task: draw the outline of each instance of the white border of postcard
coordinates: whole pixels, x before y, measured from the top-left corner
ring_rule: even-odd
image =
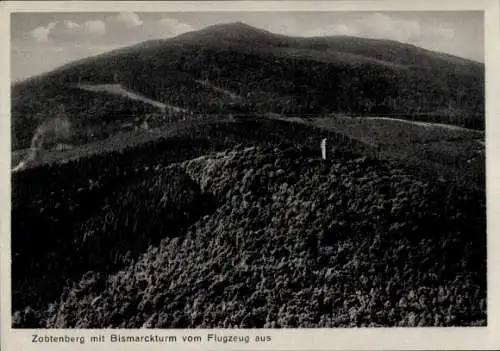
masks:
[[[133,1],[0,1],[0,37],[2,49],[0,53],[0,133],[0,160],[2,180],[0,184],[1,210],[0,214],[1,276],[1,350],[10,351],[87,349],[98,350],[220,350],[382,350],[494,349],[500,349],[500,175],[500,166],[497,161],[500,148],[500,105],[499,93],[500,61],[500,0],[427,0],[415,1],[407,0],[334,1],[315,1]],[[182,341],[183,336],[201,336],[204,341],[211,330],[153,330],[149,329],[125,330],[93,330],[89,329],[49,330],[11,329],[10,260],[10,64],[10,12],[116,12],[120,11],[143,12],[155,12],[278,11],[362,11],[429,11],[484,10],[485,36],[486,94],[487,209],[488,223],[488,326],[464,328],[371,328],[349,329],[300,329],[216,330],[217,334],[246,336],[267,335],[272,336],[272,342],[266,343],[190,343]],[[89,341],[91,336],[104,335],[108,337],[112,334],[129,335],[151,335],[176,336],[177,343],[81,343],[32,343],[33,334],[60,336],[85,336]]]

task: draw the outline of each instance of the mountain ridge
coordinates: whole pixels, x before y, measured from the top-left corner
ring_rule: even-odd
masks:
[[[160,44],[170,43],[182,40],[191,39],[204,33],[212,34],[215,32],[230,32],[235,29],[244,29],[251,33],[258,33],[261,35],[266,35],[276,39],[297,40],[318,40],[322,41],[333,40],[343,40],[362,41],[366,43],[378,43],[383,42],[392,45],[398,45],[423,51],[428,54],[433,54],[459,62],[459,61],[484,67],[484,63],[476,60],[438,51],[428,49],[412,44],[395,40],[387,39],[377,39],[365,37],[343,35],[313,36],[307,37],[278,34],[246,24],[247,23],[237,21],[218,24],[208,26],[201,29],[183,33],[174,37],[168,38],[155,39],[145,40],[135,44],[121,47],[98,54],[75,60],[62,65],[52,70],[19,81],[13,82],[14,86],[58,71],[86,61],[120,53],[125,50],[140,49],[153,44],[159,45]]]

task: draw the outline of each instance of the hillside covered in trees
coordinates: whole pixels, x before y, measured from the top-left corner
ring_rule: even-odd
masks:
[[[120,84],[125,88],[160,102],[189,110],[193,114],[207,113],[220,114],[252,112],[261,113],[272,112],[287,115],[327,116],[333,114],[378,115],[397,115],[410,118],[448,123],[479,129],[484,128],[484,66],[479,63],[426,50],[394,41],[341,37],[296,38],[277,35],[239,23],[211,26],[203,30],[184,34],[172,39],[149,41],[69,64],[49,73],[15,84],[12,88],[12,149],[27,148],[37,126],[51,116],[55,108],[61,104],[65,106],[73,126],[73,143],[82,143],[106,137],[113,132],[114,122],[156,112],[151,106],[104,94],[87,92],[75,88],[79,83],[92,84]]]

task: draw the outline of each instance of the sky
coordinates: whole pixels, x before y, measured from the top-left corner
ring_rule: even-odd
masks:
[[[234,22],[238,21],[279,34],[304,37],[328,35],[349,35],[369,38],[390,39],[482,62],[484,61],[484,35],[483,12],[455,11],[440,12],[436,11],[412,12],[216,12],[124,13],[13,13],[11,19],[11,81],[17,81],[49,71],[69,62],[151,39],[168,38],[187,32],[201,29],[209,25]]]

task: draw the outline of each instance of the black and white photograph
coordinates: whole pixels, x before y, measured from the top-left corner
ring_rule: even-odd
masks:
[[[226,329],[488,327],[487,243],[485,103],[485,11],[279,11],[121,12],[118,6],[112,12],[19,12],[10,14],[11,322],[12,329]]]

